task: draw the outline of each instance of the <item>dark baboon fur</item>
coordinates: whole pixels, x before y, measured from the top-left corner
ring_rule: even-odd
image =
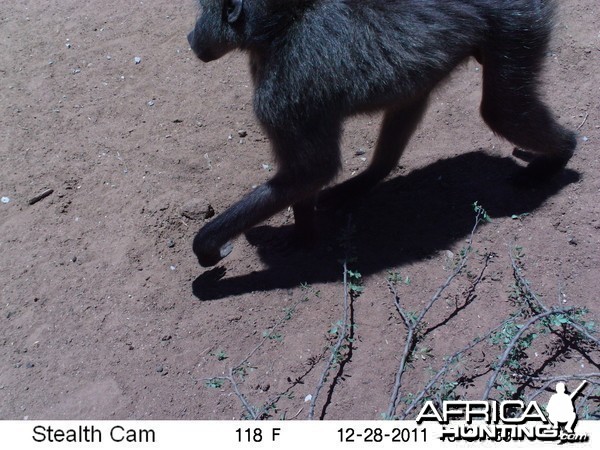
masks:
[[[254,88],[254,112],[271,141],[279,169],[272,179],[256,189],[201,229],[194,240],[194,250],[202,266],[212,266],[231,251],[233,238],[287,206],[293,205],[298,235],[309,236],[313,233],[313,214],[317,204],[334,205],[373,186],[394,168],[425,110],[430,91],[462,61],[473,55],[483,66],[483,98],[480,112],[491,129],[534,157],[520,175],[520,181],[544,180],[564,167],[576,148],[576,135],[557,123],[538,93],[539,76],[550,38],[554,8],[553,0],[199,0],[201,12],[194,29],[188,37],[192,50],[206,63],[238,48],[248,53]],[[386,111],[373,158],[368,168],[357,176],[319,194],[320,189],[333,180],[340,167],[339,144],[343,120],[351,115],[376,110]]]

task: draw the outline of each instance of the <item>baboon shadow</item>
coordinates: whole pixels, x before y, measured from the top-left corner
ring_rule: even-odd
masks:
[[[490,156],[478,150],[458,156],[441,160],[403,176],[384,181],[355,204],[335,211],[319,211],[318,216],[320,239],[312,248],[289,246],[292,226],[279,227],[259,226],[247,231],[246,238],[257,250],[267,269],[231,278],[225,278],[227,259],[219,266],[200,275],[193,283],[193,293],[199,300],[214,300],[250,292],[294,288],[303,283],[338,281],[342,278],[341,262],[349,253],[357,260],[353,266],[364,276],[430,256],[468,237],[473,227],[475,215],[472,204],[476,201],[485,208],[492,218],[508,217],[533,211],[568,185],[579,180],[581,175],[568,168],[552,181],[539,187],[526,189],[514,187],[509,178],[520,168],[511,157]]]

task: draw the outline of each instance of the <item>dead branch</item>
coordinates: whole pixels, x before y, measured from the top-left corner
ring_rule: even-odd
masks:
[[[485,340],[489,338],[492,334],[506,326],[510,322],[514,321],[514,317],[511,317],[489,331],[484,335],[476,338],[469,344],[456,352],[446,359],[446,363],[442,366],[420,393],[416,395],[411,404],[407,408],[404,413],[400,418],[401,420],[405,420],[413,409],[414,409],[438,381],[452,366],[457,359],[463,354],[469,351]]]
[[[586,374],[568,375],[563,375],[551,377],[526,377],[530,380],[544,381],[544,384],[540,388],[533,393],[527,397],[527,401],[530,402],[536,399],[540,395],[548,389],[550,385],[560,381],[566,382],[571,381],[575,381],[586,380],[591,384],[596,386],[600,386],[600,373],[590,373]]]
[[[582,122],[577,128],[577,130],[579,130],[583,127],[587,120],[589,116],[589,112],[586,112],[585,116]]]
[[[529,298],[533,299],[538,306],[544,311],[547,312],[552,311],[541,300],[539,297],[532,289],[529,282],[521,274],[521,270],[511,251],[509,254],[513,270],[514,277],[521,289],[526,293]],[[594,336],[582,326],[569,317],[567,315],[568,325],[576,330],[588,340],[596,344],[596,346],[600,347],[600,339]]]
[[[459,264],[443,285],[438,289],[429,302],[416,319],[411,319],[405,312],[400,304],[398,295],[392,284],[388,281],[388,285],[394,295],[394,302],[399,313],[407,328],[407,334],[403,351],[395,378],[395,382],[392,390],[392,394],[386,414],[386,417],[390,418],[394,416],[397,407],[400,389],[403,375],[406,369],[406,365],[415,341],[417,329],[424,317],[431,308],[439,299],[445,290],[460,273],[466,264],[467,256],[466,251]]]
[[[311,400],[309,409],[308,418],[309,420],[313,420],[317,400],[320,393],[326,382],[327,376],[337,360],[339,352],[344,342],[348,338],[350,325],[349,323],[348,325],[350,305],[350,299],[348,282],[347,277],[348,272],[347,267],[347,262],[344,260],[343,269],[344,303],[343,320],[341,325],[336,343],[332,349],[330,357],[323,371]]]
[[[498,363],[487,384],[483,395],[482,400],[487,401],[492,390],[499,375],[510,355],[515,348],[522,335],[528,330],[528,328],[536,322],[548,316],[560,314],[566,314],[573,311],[573,308],[564,308],[562,309],[550,310],[536,315],[529,319],[525,324],[518,326],[519,330],[511,340],[507,346]]]
[[[230,367],[229,376],[225,378],[230,382],[233,388],[235,394],[241,402],[244,407],[252,420],[258,420],[260,417],[256,412],[254,408],[250,405],[245,397],[241,392],[237,383],[235,379],[234,369]]]
[[[386,414],[386,417],[391,418],[395,416],[398,403],[402,379],[406,369],[406,365],[412,349],[415,343],[417,329],[428,312],[440,298],[443,293],[460,273],[466,265],[469,255],[472,249],[472,244],[474,235],[484,213],[482,209],[478,208],[475,222],[468,241],[468,245],[462,254],[458,264],[452,273],[447,279],[438,289],[416,319],[411,319],[405,312],[400,304],[399,297],[393,285],[388,281],[388,286],[391,290],[394,296],[394,302],[399,313],[407,328],[407,335],[403,352],[395,378],[395,382],[392,389],[392,393]]]
[[[33,205],[38,202],[51,195],[54,191],[53,189],[47,189],[30,199],[28,202],[29,205]]]
[[[230,382],[234,392],[242,404],[248,415],[252,420],[257,420],[261,419],[266,411],[266,408],[262,408],[258,410],[252,407],[239,389],[239,385],[236,380],[236,372],[243,368],[247,364],[250,359],[271,337],[289,318],[289,312],[266,333],[263,335],[263,339],[248,353],[246,357],[233,367],[229,368],[229,376],[223,376],[206,379],[206,381],[217,380]],[[301,302],[306,301],[302,298],[293,305],[290,311],[293,313]]]

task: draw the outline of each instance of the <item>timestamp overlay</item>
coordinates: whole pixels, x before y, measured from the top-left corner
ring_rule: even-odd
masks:
[[[292,449],[296,448],[321,449],[374,449],[449,448],[542,448],[568,442],[570,448],[597,448],[600,422],[582,421],[577,424],[578,436],[588,436],[584,439],[566,437],[561,441],[544,438],[544,434],[503,427],[490,430],[489,426],[481,428],[477,423],[448,424],[426,423],[418,424],[414,421],[253,421],[57,421],[32,420],[28,421],[0,421],[0,448],[13,449],[171,449],[183,450],[221,448],[226,449]]]

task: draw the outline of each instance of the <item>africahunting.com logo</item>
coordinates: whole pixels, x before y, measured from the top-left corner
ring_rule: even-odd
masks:
[[[528,403],[519,400],[495,401],[444,401],[439,411],[431,400],[426,403],[416,419],[418,424],[427,421],[434,421],[443,425],[441,441],[514,441],[534,440],[568,442],[586,442],[590,437],[586,434],[577,434],[574,429],[577,417],[573,403],[574,398],[581,393],[588,381],[584,381],[571,393],[567,395],[565,383],[560,382],[556,384],[556,393],[552,395],[546,407],[545,413],[535,400]]]

